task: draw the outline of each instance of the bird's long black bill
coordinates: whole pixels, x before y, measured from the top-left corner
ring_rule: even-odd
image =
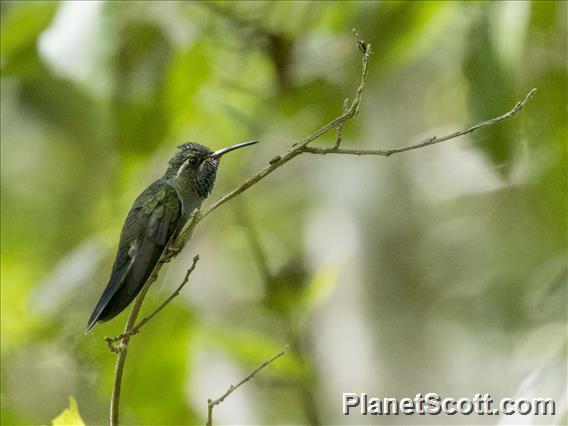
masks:
[[[212,154],[211,153],[210,158],[216,159],[229,152],[234,150],[248,146],[253,145],[259,142],[260,141],[256,140],[254,141],[249,141],[241,143],[221,149],[216,151]]]

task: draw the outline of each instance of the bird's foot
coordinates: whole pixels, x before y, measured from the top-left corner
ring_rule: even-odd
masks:
[[[120,340],[120,336],[115,337],[105,337],[105,341],[110,351],[114,353],[119,353],[125,351],[127,347],[126,343],[122,341],[117,345],[115,343],[119,340]]]
[[[124,352],[127,348],[128,344],[128,340],[124,340],[138,333],[138,329],[135,328],[129,332],[124,333],[120,335],[112,337],[106,336],[104,339],[108,347],[111,352],[116,353]],[[116,343],[120,341],[117,345]]]
[[[168,262],[174,258],[181,250],[180,248],[169,246],[163,255],[162,260],[164,263]]]

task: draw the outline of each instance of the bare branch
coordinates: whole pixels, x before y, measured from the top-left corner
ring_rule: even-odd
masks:
[[[244,226],[245,230],[245,234],[248,240],[256,264],[263,279],[264,285],[269,285],[272,279],[272,275],[268,264],[267,257],[264,251],[257,231],[257,227],[253,226],[246,202],[241,199],[239,203],[239,208],[235,209],[235,212],[238,219]]]
[[[121,392],[121,387],[122,379],[127,352],[127,348],[130,337],[130,333],[134,325],[146,293],[151,285],[155,280],[157,276],[157,270],[159,270],[160,264],[158,264],[155,271],[136,298],[129,314],[124,330],[125,335],[116,351],[117,353],[117,360],[116,360],[110,411],[110,426],[117,426],[119,423],[119,408]],[[107,342],[110,348],[112,345]]]
[[[133,327],[131,331],[128,334],[124,333],[118,336],[112,337],[105,337],[105,340],[109,346],[110,350],[114,352],[120,352],[121,344],[117,347],[112,344],[128,336],[132,336],[138,334],[143,326],[153,318],[163,309],[176,297],[178,296],[183,288],[187,283],[191,274],[194,270],[199,259],[199,255],[195,255],[193,259],[192,264],[187,271],[183,280],[176,290],[160,305],[149,315],[145,317]]]
[[[144,318],[134,327],[132,331],[132,335],[137,334],[143,326],[159,313],[163,309],[176,297],[178,296],[183,288],[187,283],[191,274],[195,269],[196,265],[199,260],[199,255],[195,255],[193,259],[192,264],[187,271],[183,280],[176,290],[159,306],[149,315]]]
[[[237,385],[231,385],[223,395],[215,400],[209,399],[207,403],[208,407],[208,417],[207,421],[206,426],[213,426],[213,420],[212,418],[213,414],[213,408],[221,403],[232,393],[241,386],[253,378],[255,375],[282,356],[285,355],[289,348],[286,344],[281,352],[280,352],[268,360],[264,362],[251,373],[246,377],[240,381]]]
[[[342,133],[344,125],[344,123],[342,123],[336,127],[336,139],[335,143],[334,148],[338,149],[339,148],[342,141]],[[347,112],[349,108],[349,98],[344,99],[343,108],[343,113]]]
[[[525,96],[523,100],[516,103],[512,110],[500,116],[484,121],[475,124],[465,129],[441,137],[435,136],[426,139],[418,144],[402,148],[386,150],[347,149],[341,149],[337,144],[330,148],[307,147],[303,148],[303,152],[322,155],[329,154],[360,155],[370,155],[387,157],[394,154],[422,148],[460,137],[471,133],[482,128],[490,126],[509,119],[516,115],[534,95],[538,89],[534,88]]]

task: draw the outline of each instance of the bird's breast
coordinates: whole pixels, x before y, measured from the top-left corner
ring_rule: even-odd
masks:
[[[196,197],[193,199],[186,200],[182,199],[182,215],[181,213],[182,226],[188,221],[193,211],[197,209],[198,210],[200,209],[202,202],[202,200]]]

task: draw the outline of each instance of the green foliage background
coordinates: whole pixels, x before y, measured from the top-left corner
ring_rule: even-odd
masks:
[[[341,392],[365,392],[376,396],[403,397],[428,392],[457,397],[489,392],[493,397],[540,396],[566,401],[566,269],[567,14],[566,2],[28,2],[1,2],[1,136],[2,424],[46,424],[66,407],[72,394],[87,424],[106,423],[114,359],[101,338],[120,333],[125,314],[85,336],[82,332],[93,305],[106,284],[122,222],[135,196],[162,172],[176,145],[191,139],[215,148],[258,137],[263,143],[225,158],[213,196],[217,197],[340,112],[344,98],[352,95],[359,77],[360,56],[353,46],[352,26],[375,48],[360,116],[345,128],[345,147],[396,148],[434,134],[440,135],[507,111],[534,86],[538,94],[516,118],[460,140],[390,158],[300,157],[201,223],[188,249],[163,271],[146,302],[146,312],[165,298],[180,281],[195,252],[203,258],[184,293],[132,341],[124,379],[123,418],[127,424],[203,424],[207,398],[216,396],[287,343],[293,350],[215,410],[219,422],[244,424],[405,423],[408,418],[341,416]],[[445,417],[436,422],[470,424],[471,417]],[[562,424],[566,412],[544,422]],[[491,424],[496,420],[488,416],[474,421]]]

